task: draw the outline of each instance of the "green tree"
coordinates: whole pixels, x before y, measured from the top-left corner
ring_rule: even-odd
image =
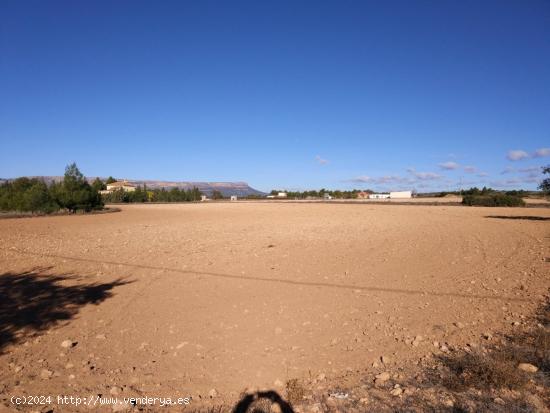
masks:
[[[221,191],[217,190],[213,190],[212,195],[212,199],[216,200],[223,199],[224,197]]]
[[[43,212],[48,213],[53,212],[59,209],[59,205],[56,203],[51,194],[51,190],[43,180],[23,178],[18,178],[11,182],[7,182],[0,186],[0,210],[13,211]]]
[[[23,197],[24,205],[24,209],[28,211],[35,212],[52,212],[59,208],[51,198],[48,187],[43,181],[36,180],[28,189],[25,193]]]
[[[106,184],[110,184],[116,182],[116,179],[111,176],[109,176],[106,181]]]
[[[550,195],[550,177],[546,177],[540,184],[539,187],[546,195]],[[546,165],[548,166],[542,168],[543,174],[549,174],[550,176],[550,165]]]
[[[96,191],[106,190],[106,185],[100,178],[96,178],[93,182],[92,184],[92,188]]]
[[[192,201],[199,201],[201,198],[202,193],[201,193],[199,189],[195,187],[193,187],[193,188],[190,192],[190,198],[192,198],[188,200]]]
[[[55,188],[55,197],[59,205],[73,213],[79,210],[90,211],[102,207],[103,204],[98,192],[91,187],[82,174],[74,162],[66,167],[64,176],[63,183]]]

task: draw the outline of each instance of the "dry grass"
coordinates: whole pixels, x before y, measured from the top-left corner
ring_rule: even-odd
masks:
[[[293,405],[301,402],[305,394],[305,388],[302,384],[298,379],[289,379],[286,384],[286,394],[288,402]]]
[[[442,358],[443,365],[448,369],[449,373],[444,379],[444,385],[452,390],[461,391],[470,388],[475,388],[484,390],[494,388],[501,388],[518,389],[524,386],[528,381],[527,374],[517,368],[518,362],[515,353],[505,350],[503,351],[480,352],[464,353]]]

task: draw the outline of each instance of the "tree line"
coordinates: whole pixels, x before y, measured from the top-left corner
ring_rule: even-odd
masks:
[[[61,182],[54,182],[48,185],[42,179],[21,177],[11,181],[7,181],[0,185],[0,210],[37,213],[51,213],[61,210],[66,210],[72,213],[79,211],[89,212],[93,210],[102,209],[104,204],[97,189],[89,184],[74,162],[66,167],[64,177]]]
[[[110,176],[105,182],[97,177],[90,185],[74,162],[65,168],[65,173],[61,182],[54,182],[49,185],[41,179],[23,177],[7,181],[0,185],[0,211],[13,211],[37,213],[51,213],[62,210],[72,212],[83,211],[87,212],[103,208],[105,202],[113,203],[118,202],[187,202],[200,201],[202,194],[199,189],[195,187],[187,190],[176,188],[168,189],[149,189],[145,185],[137,187],[135,191],[127,192],[121,189],[100,196],[100,191],[105,190],[107,185],[117,180]],[[517,205],[523,203],[518,200],[530,193],[527,191],[498,191],[487,187],[480,188],[475,187],[467,190],[453,192],[467,198],[465,204]],[[300,192],[296,191],[287,191],[287,197],[297,199],[322,198],[327,194],[334,198],[347,199],[357,198],[359,192],[374,192],[370,190],[363,191],[356,189],[344,191],[320,189]],[[550,194],[550,178],[545,178],[538,187],[546,194]],[[223,199],[223,194],[216,190],[212,194],[212,199]],[[545,166],[542,173],[550,176],[550,166]],[[284,191],[274,190],[270,193],[275,196]],[[444,192],[439,195],[443,196],[449,192]]]
[[[121,188],[102,195],[103,201],[106,203],[134,203],[157,202],[189,202],[200,201],[202,194],[198,188],[194,187],[191,189],[186,190],[177,188],[172,188],[168,190],[163,188],[159,189],[149,189],[145,184],[142,186],[137,186],[135,191],[126,191]]]
[[[375,193],[371,190],[360,190],[356,189],[350,190],[328,190],[323,188],[319,190],[295,191],[272,190],[269,195],[277,196],[281,192],[285,192],[288,198],[296,199],[319,198],[323,198],[326,194],[336,199],[352,199],[357,198],[359,192]]]

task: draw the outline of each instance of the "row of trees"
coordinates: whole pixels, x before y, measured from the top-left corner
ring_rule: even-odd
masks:
[[[323,198],[327,194],[336,199],[352,199],[357,198],[357,194],[360,192],[374,193],[370,190],[360,190],[356,189],[350,190],[328,190],[323,188],[319,190],[312,190],[300,192],[301,191],[288,191],[272,190],[270,194],[277,196],[279,192],[286,192],[288,198],[296,199],[319,198]]]
[[[530,193],[530,191],[520,190],[501,191],[488,187],[484,187],[480,189],[476,187],[471,188],[466,190],[462,190],[456,193],[463,196],[474,195],[483,195],[502,194],[511,196],[522,197],[528,196]]]
[[[107,194],[102,195],[104,203],[133,203],[156,202],[187,202],[200,201],[202,193],[195,187],[189,190],[185,190],[177,188],[173,188],[169,190],[164,189],[148,189],[145,184],[142,186],[138,186],[135,191],[129,192],[119,189]]]
[[[99,191],[106,189],[106,185],[117,181],[111,176],[104,182],[98,178],[90,185],[74,162],[66,167],[63,180],[49,185],[42,180],[23,177],[11,181],[7,181],[0,186],[0,211],[17,211],[49,213],[64,209],[74,213],[79,210],[86,211],[103,208],[104,202],[187,202],[200,200],[202,193],[196,188],[184,190],[178,188],[149,190],[146,186],[138,186],[134,192],[126,192],[122,189],[100,196]],[[527,195],[526,190],[501,192],[487,187],[480,189],[476,187],[461,191],[458,194],[468,197],[465,203],[474,204],[478,202],[514,205],[518,204],[517,198]],[[357,189],[346,191],[321,189],[301,192],[287,192],[288,198],[305,199],[309,197],[321,198],[328,194],[334,198],[348,199],[357,198],[357,194],[362,191]],[[545,178],[538,187],[546,193],[550,195],[550,178]],[[223,194],[217,190],[212,193],[212,199],[223,199]],[[543,168],[544,175],[550,175],[550,165]],[[275,195],[282,191],[274,190],[270,194]],[[373,193],[369,189],[364,192]],[[474,199],[470,197],[484,197]],[[502,196],[515,198],[503,198]]]
[[[65,209],[73,213],[79,210],[88,211],[103,208],[103,203],[97,189],[90,185],[79,170],[74,162],[66,167],[64,177],[61,182],[48,185],[42,180],[36,178],[32,179],[24,177],[6,182],[0,186],[0,210],[9,211],[50,213]]]

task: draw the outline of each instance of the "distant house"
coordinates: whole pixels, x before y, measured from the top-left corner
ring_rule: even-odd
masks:
[[[332,196],[330,194],[326,193],[323,196],[323,198],[326,200],[331,200],[332,198]]]
[[[389,197],[393,199],[405,199],[412,198],[412,191],[397,191],[393,192],[390,192],[390,196]]]
[[[238,199],[236,195],[232,195],[230,198],[231,201],[237,201],[237,199]]]
[[[357,193],[357,198],[360,199],[368,199],[369,197],[369,193],[367,192],[362,191]]]
[[[136,190],[136,186],[132,184],[127,181],[117,181],[106,185],[108,193],[112,192],[116,190],[120,190],[121,189],[126,192],[132,192]]]
[[[201,201],[207,201],[209,200],[206,195],[201,195]]]
[[[285,192],[278,192],[278,194],[276,195],[271,194],[266,197],[270,199],[279,198],[287,198],[288,194]]]
[[[384,193],[373,193],[373,194],[368,195],[369,199],[388,199],[390,198],[390,194]]]

